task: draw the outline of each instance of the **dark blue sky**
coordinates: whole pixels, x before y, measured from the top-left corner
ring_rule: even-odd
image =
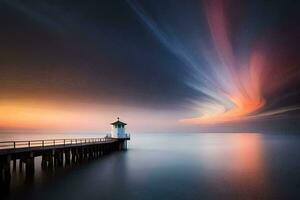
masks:
[[[45,89],[47,95],[51,92],[60,95],[77,95],[94,98],[99,96],[107,99],[122,97],[131,102],[139,101],[155,105],[160,104],[168,104],[180,101],[194,92],[181,81],[185,71],[180,60],[176,59],[141,23],[128,4],[124,1],[95,1],[76,3],[65,3],[49,1],[37,1],[29,3],[24,3],[16,1],[8,1],[2,4],[1,21],[2,28],[1,35],[1,49],[6,53],[2,55],[2,62],[7,68],[2,70],[8,78],[7,82],[11,81],[11,77],[18,77],[15,84],[6,83],[8,90],[17,89],[21,92],[34,91],[44,95]],[[29,87],[19,87],[21,81]]]
[[[50,99],[67,102],[85,102],[89,104],[106,104],[127,106],[162,112],[176,111],[179,119],[193,119],[187,123],[202,125],[207,123],[207,119],[215,124],[240,121],[268,121],[274,119],[298,119],[299,99],[299,25],[299,3],[295,1],[274,1],[270,2],[254,1],[221,0],[203,1],[175,1],[167,0],[163,1],[107,0],[65,1],[43,0],[35,1],[1,0],[0,5],[0,47],[1,99]],[[227,116],[226,112],[236,112],[238,116]]]

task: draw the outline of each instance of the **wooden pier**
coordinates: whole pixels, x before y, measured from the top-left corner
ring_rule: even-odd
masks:
[[[130,136],[127,135],[123,138],[112,138],[108,137],[102,138],[90,138],[68,139],[39,140],[23,141],[4,141],[0,142],[0,171],[1,187],[3,187],[9,183],[11,178],[11,172],[18,169],[21,173],[23,169],[27,176],[33,176],[35,168],[35,157],[42,156],[41,168],[50,170],[56,167],[61,167],[82,162],[82,161],[95,159],[111,152],[123,150],[127,150],[127,140],[130,140]],[[17,164],[17,159],[18,161],[18,167]]]

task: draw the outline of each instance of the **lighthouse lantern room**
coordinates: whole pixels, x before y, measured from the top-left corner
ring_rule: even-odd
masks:
[[[123,122],[120,121],[118,117],[117,119],[118,120],[110,124],[112,125],[111,136],[113,138],[126,138],[127,136],[127,134],[125,132],[125,127],[127,124]]]

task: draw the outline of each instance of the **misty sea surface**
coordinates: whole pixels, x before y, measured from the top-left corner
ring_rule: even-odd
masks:
[[[12,173],[9,195],[5,198],[12,199],[54,199],[58,200],[62,199],[111,200],[123,199],[148,200],[188,200],[211,199],[247,199],[251,200],[260,199],[300,199],[300,135],[287,133],[212,133],[186,134],[182,133],[158,134],[138,134],[131,134],[131,139],[128,143],[128,150],[113,153],[85,163],[65,168],[59,168],[49,172],[44,172],[41,168],[40,157],[35,159],[36,170],[33,179],[27,180],[23,173],[16,172]],[[101,137],[105,134],[99,134],[95,132],[63,132],[51,133],[34,131],[32,132],[12,132],[8,133],[2,132],[0,136],[0,140],[12,140],[62,138],[97,137]]]

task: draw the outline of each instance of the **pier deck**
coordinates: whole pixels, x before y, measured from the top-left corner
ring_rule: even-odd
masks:
[[[80,163],[81,161],[95,159],[114,151],[127,150],[127,140],[130,140],[130,136],[127,135],[123,138],[112,138],[108,137],[100,138],[89,138],[67,139],[38,140],[22,141],[4,141],[0,142],[0,175],[1,185],[9,183],[12,171],[16,171],[17,165],[17,160],[19,160],[19,171],[23,171],[23,166],[25,166],[25,171],[28,176],[32,176],[34,173],[35,163],[34,165],[35,157],[41,156],[42,158],[41,165],[42,169],[52,169],[56,167],[62,167],[67,165]]]

